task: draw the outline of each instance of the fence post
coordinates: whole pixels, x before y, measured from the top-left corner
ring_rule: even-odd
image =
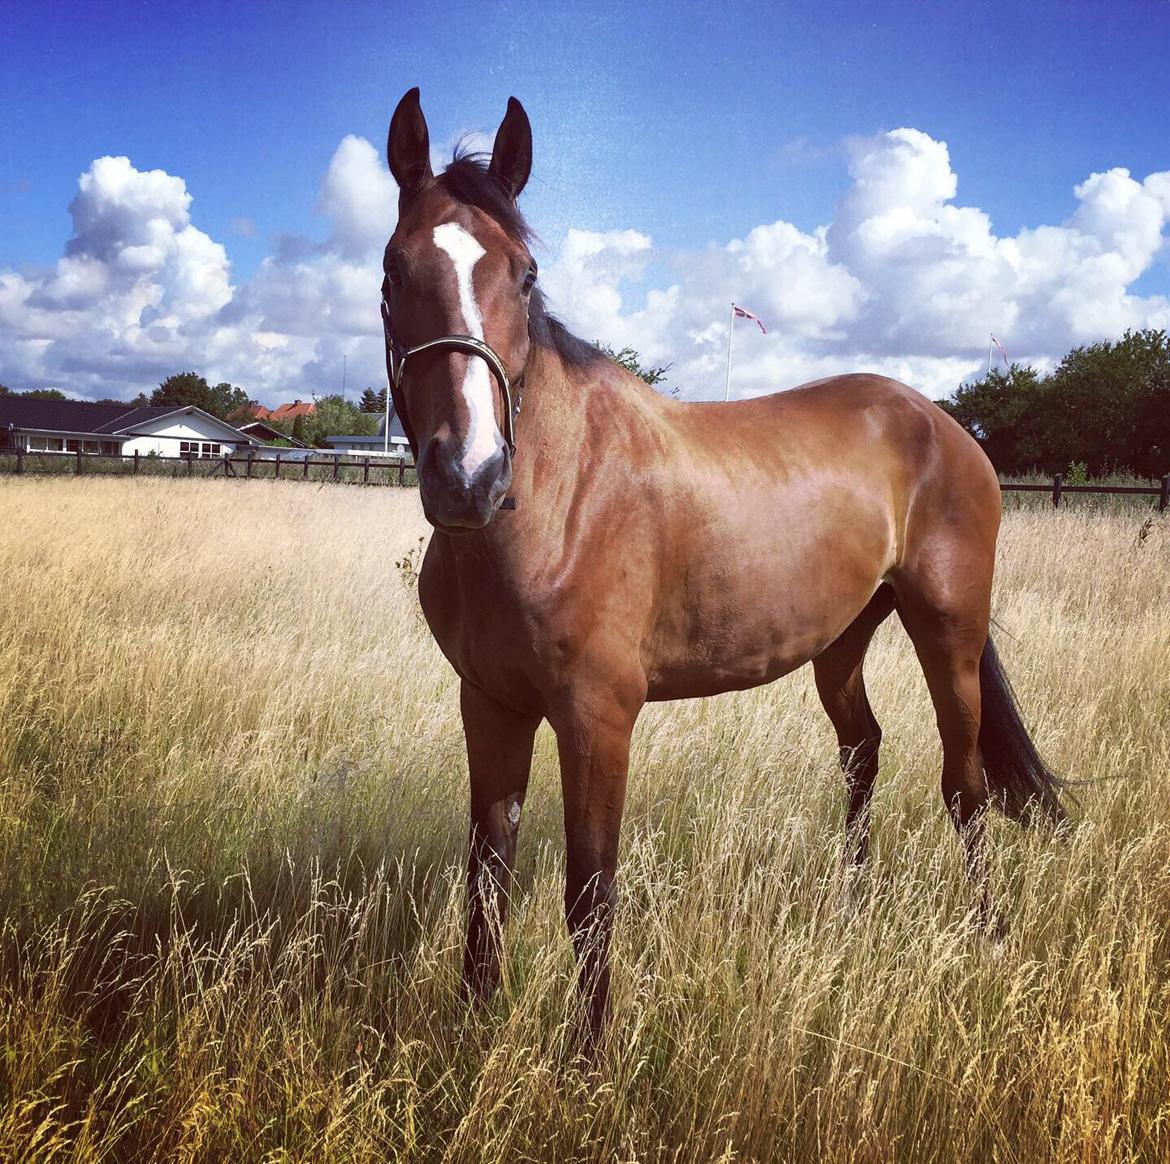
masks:
[[[275,458],[274,471],[274,479],[278,481],[280,474],[281,455],[278,450]]]
[[[312,458],[311,450],[308,456],[305,457],[303,464],[302,480],[308,480],[310,466]]]
[[[334,454],[333,475],[332,479],[335,483],[339,480],[340,458],[340,454]]]
[[[252,475],[254,456],[254,448],[249,446],[246,464],[246,479],[251,479]]]
[[[139,475],[139,470],[140,466],[139,461],[139,450],[135,449],[133,456],[133,473],[135,476]]]
[[[404,485],[405,479],[405,464],[404,460],[400,460],[398,465],[397,474],[397,483],[400,487]]]
[[[1054,476],[1053,483],[1052,503],[1054,508],[1058,508],[1060,504],[1062,494],[1063,478],[1063,474],[1058,473]]]
[[[80,446],[76,451],[76,465],[75,474],[80,475],[82,471],[82,452]]]
[[[189,451],[186,455],[187,463],[187,474],[189,478],[192,475],[193,471],[193,453]]]
[[[23,457],[24,453],[23,448],[18,447],[16,451],[16,474],[20,475],[23,471]]]
[[[1162,478],[1161,485],[1161,489],[1158,506],[1160,512],[1165,512],[1170,505],[1170,472]]]
[[[369,481],[370,459],[368,456],[364,459],[363,472],[363,484],[368,485]]]

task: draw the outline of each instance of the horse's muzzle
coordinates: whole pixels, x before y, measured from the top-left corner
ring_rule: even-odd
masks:
[[[450,446],[455,442],[434,439],[427,445],[419,459],[417,469],[421,498],[425,517],[436,528],[449,533],[470,532],[484,528],[493,519],[511,484],[512,476],[511,457],[506,448],[501,449],[469,475]]]

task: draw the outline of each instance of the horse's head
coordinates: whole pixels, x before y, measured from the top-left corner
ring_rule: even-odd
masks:
[[[445,532],[476,531],[491,522],[512,482],[512,452],[504,435],[510,431],[509,384],[522,376],[529,352],[528,311],[536,270],[515,201],[527,181],[531,164],[531,129],[521,103],[511,98],[486,171],[474,158],[458,159],[438,178],[430,166],[428,131],[416,87],[403,97],[391,118],[387,162],[399,186],[399,221],[384,253],[383,311],[387,335],[387,358],[395,404],[414,451],[424,512],[431,523]],[[459,341],[464,336],[487,347]]]

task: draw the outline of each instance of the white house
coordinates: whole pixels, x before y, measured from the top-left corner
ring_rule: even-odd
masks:
[[[0,447],[50,453],[88,452],[110,455],[213,458],[240,449],[259,446],[260,442],[195,406],[144,406],[96,404],[76,401],[46,400],[17,396],[0,396]]]

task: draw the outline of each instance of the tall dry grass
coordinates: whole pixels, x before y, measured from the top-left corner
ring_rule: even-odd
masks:
[[[404,492],[256,482],[11,480],[0,481],[0,1154],[2,1160],[531,1160],[1120,1161],[1170,1158],[1170,529],[1141,512],[1018,510],[1005,521],[996,603],[1003,654],[1043,749],[1062,771],[1103,780],[1082,789],[1079,827],[1057,840],[997,825],[994,877],[1012,929],[998,946],[972,928],[961,862],[937,793],[939,750],[923,682],[897,623],[884,627],[869,656],[869,690],[886,734],[870,871],[847,885],[837,864],[843,800],[832,737],[806,673],[744,695],[648,708],[637,731],[623,849],[612,1043],[594,1075],[573,1063],[571,963],[561,917],[562,840],[555,749],[542,729],[522,835],[519,901],[508,930],[504,990],[484,1015],[458,1002],[466,780],[454,680],[417,615],[414,594],[394,566],[425,531],[414,496]]]

